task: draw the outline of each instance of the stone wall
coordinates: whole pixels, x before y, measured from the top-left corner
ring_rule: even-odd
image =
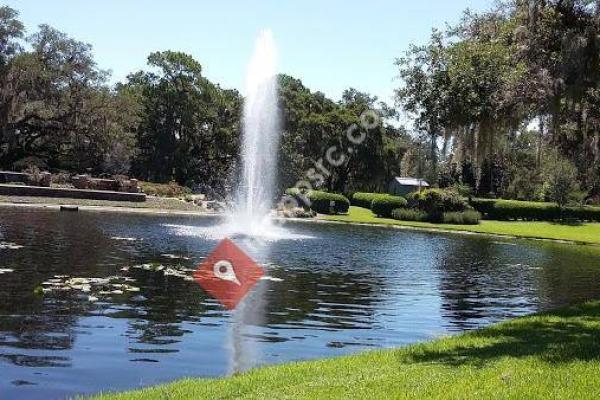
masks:
[[[15,196],[35,196],[61,198],[70,198],[96,200],[121,201],[138,202],[142,202],[146,201],[146,195],[142,193],[132,193],[109,191],[72,189],[62,188],[52,188],[17,185],[12,185],[0,184],[0,195]]]

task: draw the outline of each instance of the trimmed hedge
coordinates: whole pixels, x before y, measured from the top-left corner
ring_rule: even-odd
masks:
[[[469,211],[459,212],[450,212],[444,213],[442,219],[443,223],[449,224],[472,225],[476,225],[480,223],[481,215],[478,211],[470,210]]]
[[[567,207],[566,212],[567,218],[575,219],[583,221],[600,222],[600,207],[595,207],[587,206],[585,207]]]
[[[392,218],[399,220],[406,221],[429,222],[434,222],[450,224],[469,225],[476,225],[480,223],[481,215],[479,212],[472,210],[461,212],[449,212],[443,213],[441,218],[432,217],[424,211],[417,209],[408,209],[400,208],[392,211]]]
[[[311,190],[305,194],[301,193],[299,189],[295,188],[290,188],[285,191],[286,194],[294,197],[300,206],[305,206],[318,213],[325,214],[331,214],[332,212],[336,214],[347,213],[351,202],[344,196],[340,194]],[[333,211],[331,208],[331,203],[333,200]]]
[[[399,208],[393,210],[391,215],[393,219],[405,221],[409,221],[426,222],[428,219],[428,214],[418,209]]]
[[[567,207],[561,210],[555,203],[518,201],[514,200],[476,199],[472,199],[470,204],[487,219],[502,220],[548,221],[552,221],[568,219],[573,219],[583,221],[600,222],[600,207]]]
[[[377,197],[382,195],[383,194],[375,193],[357,192],[352,195],[352,204],[359,207],[371,209],[372,201]]]
[[[381,217],[391,217],[393,209],[403,208],[407,206],[407,201],[404,197],[381,194],[373,198],[371,205],[371,208],[374,214]]]

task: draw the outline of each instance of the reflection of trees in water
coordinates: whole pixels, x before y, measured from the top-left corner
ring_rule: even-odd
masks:
[[[300,325],[304,328],[335,329],[345,329],[362,328],[369,320],[373,316],[374,306],[377,296],[377,287],[381,287],[383,283],[368,274],[346,273],[338,271],[324,271],[314,272],[306,270],[291,270],[281,277],[284,281],[272,283],[266,294],[266,302],[267,308],[265,325],[278,325],[287,324]]]
[[[600,298],[600,249],[592,246],[579,246],[549,243],[539,243],[539,249],[545,254],[544,262],[537,272],[537,283],[543,309],[555,308]]]
[[[222,312],[214,305],[209,305],[205,294],[196,283],[184,281],[180,278],[166,277],[162,274],[150,271],[136,270],[130,273],[142,291],[137,295],[131,297],[124,302],[122,312],[108,314],[108,316],[116,318],[126,318],[130,320],[127,335],[137,343],[143,346],[131,348],[130,351],[145,353],[157,352],[157,349],[149,346],[161,346],[170,345],[180,342],[183,336],[191,331],[182,328],[183,322],[191,322],[200,323],[207,312],[216,317],[222,317]],[[179,351],[174,348],[169,351]]]
[[[294,271],[286,274],[282,282],[269,282],[261,281],[245,302],[246,308],[240,315],[243,324],[265,327],[290,324],[304,328],[333,329],[365,328],[373,314],[376,282],[363,275],[340,273],[333,272],[326,274],[303,271]],[[135,276],[137,283],[142,289],[141,294],[147,299],[140,303],[130,302],[121,313],[107,315],[132,319],[130,333],[138,343],[153,344],[172,343],[188,332],[179,325],[185,322],[193,322],[211,325],[213,321],[221,323],[220,319],[225,315],[220,305],[212,301],[208,302],[206,295],[197,284],[178,280],[164,279],[158,274],[146,271],[136,271]],[[264,288],[263,299],[256,298]],[[257,307],[262,309],[253,310],[248,307]]]
[[[43,350],[68,350],[72,348],[80,329],[95,329],[87,326],[76,327],[80,317],[97,316],[127,320],[129,328],[126,333],[131,341],[130,352],[150,353],[164,351],[177,351],[177,344],[189,331],[184,324],[220,325],[228,314],[195,283],[151,271],[130,269],[129,276],[135,279],[134,285],[140,287],[140,292],[121,295],[101,296],[98,303],[89,302],[80,292],[55,292],[41,296],[33,294],[37,286],[55,275],[67,275],[73,277],[105,277],[118,275],[122,266],[157,261],[172,267],[175,261],[156,256],[174,244],[142,242],[121,242],[110,239],[106,232],[128,222],[127,217],[108,219],[99,214],[36,212],[11,214],[7,224],[3,224],[3,237],[26,246],[21,250],[3,253],[0,267],[15,269],[14,273],[3,275],[0,288],[0,345],[4,350],[11,348],[23,351],[2,351],[2,359],[18,365],[45,366],[69,366],[69,358],[34,357],[24,354],[26,349]],[[347,329],[368,327],[378,298],[377,289],[383,283],[368,272],[350,272],[338,267],[316,267],[314,272],[301,267],[287,271],[275,270],[271,275],[281,278],[281,282],[260,282],[255,292],[264,291],[261,303],[249,302],[262,311],[242,313],[241,322],[265,331],[275,326],[292,326],[305,329]],[[192,268],[194,261],[184,261],[185,268]],[[183,249],[189,247],[177,242]]]
[[[0,345],[7,348],[18,349],[63,350],[72,348],[75,336],[74,326],[78,316],[85,312],[88,304],[67,294],[56,297],[46,297],[33,294],[35,290],[45,280],[57,274],[71,274],[75,275],[74,271],[83,271],[87,274],[101,273],[106,274],[106,269],[103,265],[109,252],[109,242],[94,225],[78,219],[52,212],[10,213],[9,224],[3,225],[3,236],[25,246],[21,249],[2,253],[0,267],[14,269],[13,273],[3,275],[0,289],[0,330],[3,334]],[[68,366],[68,359],[20,354],[4,353],[2,358],[18,365],[37,366]]]
[[[440,278],[439,289],[442,301],[442,312],[449,322],[451,329],[463,330],[477,327],[483,324],[513,315],[517,309],[521,312],[526,308],[534,309],[536,290],[533,270],[526,266],[530,261],[531,255],[522,247],[499,244],[487,239],[468,239],[466,240],[456,240],[452,246],[447,246],[445,253],[441,255],[439,264]]]

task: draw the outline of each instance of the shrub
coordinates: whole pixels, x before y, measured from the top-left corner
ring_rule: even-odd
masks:
[[[331,193],[313,190],[308,193],[308,198],[310,201],[310,208],[317,213],[326,214],[331,214],[331,202],[333,202],[333,212],[337,214],[342,213],[347,213],[350,205],[349,200],[344,196],[340,194]]]
[[[171,182],[167,184],[144,182],[140,181],[139,185],[143,192],[149,195],[163,197],[179,197],[191,193],[191,189],[179,185],[175,182]]]
[[[564,210],[563,214],[565,218],[576,219],[582,221],[596,222],[600,222],[600,207],[584,206],[586,207],[568,207]]]
[[[531,202],[511,200],[488,200],[474,199],[471,203],[475,209],[484,215],[487,219],[504,220],[527,220],[532,221],[536,220],[541,221],[553,221],[561,218],[561,210],[553,203],[535,202]]]
[[[430,220],[442,222],[443,214],[447,212],[461,212],[470,209],[468,201],[457,192],[451,189],[441,190],[443,189],[428,189],[413,194],[411,202],[413,206],[425,212],[429,215]]]
[[[544,163],[545,169],[544,174],[546,178],[547,196],[549,200],[556,202],[560,208],[564,208],[567,204],[572,193],[579,191],[580,186],[577,180],[578,173],[576,165],[571,161],[557,154],[551,154]]]
[[[600,222],[600,207],[592,207],[588,206],[580,207],[567,207],[561,210],[555,203],[539,202],[532,202],[508,200],[472,199],[471,203],[475,209],[481,213],[486,219],[507,220],[551,221],[566,219],[574,219],[582,221]]]
[[[380,195],[382,194],[376,193],[357,192],[353,194],[352,199],[352,204],[356,206],[370,209],[372,204],[372,201],[378,196],[382,196]]]
[[[481,218],[481,214],[479,212],[472,210],[460,212],[449,212],[443,213],[442,222],[448,224],[474,225],[479,224]]]
[[[351,202],[344,196],[340,194],[311,190],[304,194],[297,188],[291,188],[284,191],[288,195],[293,196],[296,200],[299,206],[305,206],[318,213],[325,214],[338,213],[347,213]],[[331,210],[331,202],[333,202],[333,210]]]
[[[498,200],[494,199],[490,199],[472,198],[470,201],[470,205],[477,211],[481,213],[483,217],[490,219],[494,219],[490,215],[494,213],[494,208],[495,204]]]
[[[371,204],[371,208],[374,214],[381,217],[391,217],[393,209],[404,208],[407,206],[407,200],[402,197],[382,194],[377,196],[373,199]]]
[[[397,220],[408,221],[416,221],[420,222],[428,220],[428,216],[426,212],[416,209],[403,208],[393,209],[391,217]]]

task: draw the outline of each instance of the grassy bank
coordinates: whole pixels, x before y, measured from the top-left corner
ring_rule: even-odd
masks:
[[[467,399],[532,399],[563,398],[592,399],[600,396],[598,381],[600,374],[600,301],[562,310],[516,319],[474,332],[398,349],[369,352],[352,356],[262,368],[226,379],[209,380],[189,379],[166,385],[120,394],[94,397],[98,400],[203,399],[322,399],[326,398]]]
[[[392,219],[378,218],[368,209],[357,207],[350,207],[349,213],[345,215],[322,216],[321,218],[326,220],[353,223],[363,223],[404,226],[431,229],[460,231],[521,237],[572,241],[577,242],[595,244],[600,244],[600,223],[585,223],[572,225],[548,222],[501,221],[483,221],[478,225],[460,225],[438,224],[423,222],[401,221]]]

